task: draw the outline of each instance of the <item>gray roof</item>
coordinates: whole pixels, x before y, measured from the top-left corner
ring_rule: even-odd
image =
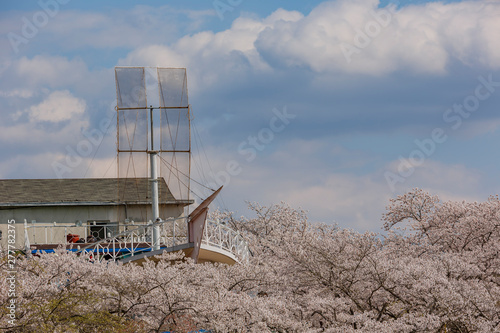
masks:
[[[5,206],[35,204],[89,204],[93,203],[102,204],[112,204],[123,203],[138,204],[151,202],[151,181],[147,178],[86,178],[84,179],[12,179],[0,180],[0,206]],[[184,204],[188,201],[176,201],[174,197],[168,188],[164,178],[159,178],[159,193],[160,203],[171,203]]]

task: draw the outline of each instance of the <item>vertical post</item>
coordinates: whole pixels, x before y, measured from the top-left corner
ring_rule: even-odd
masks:
[[[159,213],[158,190],[158,184],[157,167],[156,162],[157,152],[153,151],[150,152],[151,166],[151,172],[152,194],[152,207],[153,223],[159,222]],[[152,228],[152,240],[153,250],[159,250],[160,246],[160,226],[155,224]]]
[[[120,195],[121,188],[120,190],[120,182],[119,180],[121,176],[120,175],[120,123],[119,118],[120,112],[118,106],[118,99],[117,101],[117,105],[115,108],[117,113],[116,122],[117,133],[116,134],[116,144],[117,172],[117,197],[120,201],[121,196]],[[118,218],[119,216],[120,209],[118,205],[117,204],[116,208],[116,213]],[[115,80],[116,78],[116,68],[115,70]],[[88,226],[88,221],[87,223],[87,228]]]
[[[24,219],[24,238],[25,236],[24,243],[24,248],[25,252],[28,257],[31,257],[30,243],[28,233],[28,228],[27,221],[28,220]],[[34,227],[33,228],[34,230]]]
[[[173,222],[173,232],[172,243],[173,245],[171,246],[175,247],[176,245],[176,225],[177,219],[174,219]]]
[[[131,236],[131,256],[134,256],[134,234],[132,231]]]
[[[151,136],[151,145],[150,150],[153,151],[154,151],[154,137],[153,128],[154,130],[153,123],[153,108],[151,104],[150,107],[150,118]]]
[[[112,244],[113,248],[113,260],[115,263],[116,259],[116,255],[117,256],[116,252],[115,239],[113,236],[112,242],[113,246]]]
[[[191,189],[190,186],[191,179],[190,181],[191,169],[191,124],[190,111],[190,107],[188,104],[188,119],[189,137],[188,142],[189,140],[189,147],[188,160],[189,160],[188,164],[189,164],[187,183],[187,199],[189,202]],[[187,217],[188,215],[189,217],[189,206],[186,206],[185,212]],[[187,79],[187,73],[185,78]],[[187,84],[186,87],[187,89]]]
[[[160,221],[159,216],[158,183],[157,162],[156,158],[158,152],[154,150],[154,138],[153,115],[153,109],[151,106],[150,111],[151,133],[151,148],[150,153],[151,173],[152,195],[152,207],[153,223],[157,223]],[[160,226],[155,224],[152,228],[152,246],[153,250],[160,250]]]

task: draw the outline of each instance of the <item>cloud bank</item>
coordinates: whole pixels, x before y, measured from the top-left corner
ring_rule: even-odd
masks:
[[[233,160],[239,161],[243,171],[226,186],[225,204],[228,208],[242,212],[245,200],[269,203],[284,200],[311,211],[312,219],[365,229],[375,229],[387,199],[395,195],[384,180],[384,172],[397,170],[400,155],[406,157],[414,148],[414,137],[424,138],[434,127],[444,127],[443,113],[473,93],[479,76],[492,75],[494,82],[500,81],[500,19],[500,1],[469,1],[381,7],[377,0],[340,0],[321,3],[308,13],[278,9],[266,17],[245,13],[233,21],[229,28],[218,31],[206,27],[214,11],[174,10],[170,7],[137,6],[130,10],[94,11],[62,10],[16,55],[5,38],[1,43],[0,59],[1,145],[0,177],[55,177],[52,161],[64,161],[69,147],[75,151],[85,137],[84,132],[99,129],[102,119],[112,119],[115,96],[113,67],[117,65],[187,67],[190,98],[199,128],[215,174]],[[439,149],[403,183],[398,185],[396,193],[416,186],[423,187],[450,198],[485,198],[495,187],[492,170],[482,166],[500,162],[500,156],[479,154],[470,149],[466,159],[460,160],[466,142],[493,150],[500,122],[497,108],[500,93],[492,93],[476,113],[465,119],[463,129],[448,134],[451,139]],[[255,160],[248,164],[238,151],[239,145],[268,125],[274,108],[285,107],[297,117],[258,153]],[[68,176],[72,177],[113,175],[114,129],[109,129],[96,157],[93,149]],[[21,20],[17,17],[1,19],[0,32],[18,31]],[[18,15],[29,17],[33,12],[23,12]],[[198,151],[194,158],[201,158],[203,151]]]

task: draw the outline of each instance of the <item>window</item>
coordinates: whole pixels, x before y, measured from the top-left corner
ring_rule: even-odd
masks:
[[[99,240],[116,236],[119,232],[117,223],[112,223],[108,220],[88,220],[87,225],[89,226],[89,230],[87,240],[88,242],[99,241]]]

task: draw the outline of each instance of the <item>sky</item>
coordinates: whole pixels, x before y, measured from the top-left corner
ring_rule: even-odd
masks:
[[[306,1],[193,0],[152,1],[2,0],[0,6],[0,178],[47,178],[116,177],[116,111],[115,66],[186,67],[192,115],[192,178],[211,188],[224,184],[224,190],[214,206],[250,217],[248,202],[266,205],[282,203],[308,211],[309,221],[333,224],[361,231],[380,231],[382,214],[391,199],[418,186],[446,200],[481,201],[499,193],[500,137],[500,1],[392,1],[362,0]],[[193,199],[207,196],[207,190],[192,181]]]

